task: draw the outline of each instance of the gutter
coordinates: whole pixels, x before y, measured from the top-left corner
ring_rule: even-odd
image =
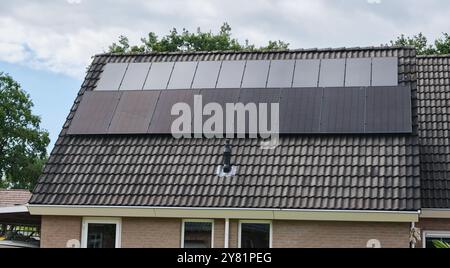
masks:
[[[347,221],[370,222],[417,222],[419,217],[420,211],[375,211],[353,210],[315,210],[275,209],[232,208],[201,208],[179,207],[143,207],[121,206],[72,206],[50,205],[27,205],[31,215],[75,216],[120,217],[146,217],[169,218],[181,218],[236,219],[275,220],[297,220],[320,221]]]
[[[1,207],[0,208],[0,214],[4,214],[19,213],[23,213],[28,212],[28,210],[27,206],[23,205],[21,205],[19,206]]]
[[[450,209],[443,209],[427,208],[423,208],[421,213],[420,218],[433,218],[450,219]]]

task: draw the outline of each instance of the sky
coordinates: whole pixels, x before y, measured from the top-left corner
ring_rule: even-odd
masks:
[[[1,3],[0,14],[0,72],[9,73],[30,95],[35,105],[34,112],[42,117],[42,127],[50,132],[51,141],[50,150],[53,146],[84,78],[85,73],[93,55],[106,51],[109,45],[121,35],[127,35],[132,43],[136,43],[150,31],[154,32],[158,35],[164,35],[174,27],[194,31],[199,27],[204,31],[217,31],[224,21],[231,25],[233,36],[242,42],[246,40],[257,45],[265,45],[268,40],[282,40],[289,43],[291,48],[376,46],[387,43],[400,34],[412,35],[422,32],[431,40],[438,38],[442,32],[450,32],[450,1],[444,0],[256,0],[249,1],[233,0],[75,0],[6,0]]]

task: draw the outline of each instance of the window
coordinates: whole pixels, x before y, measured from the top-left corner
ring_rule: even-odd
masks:
[[[119,248],[121,239],[121,219],[99,218],[83,218],[82,237],[82,248]]]
[[[214,220],[183,220],[182,227],[182,243],[181,248],[213,248],[213,238]]]
[[[241,221],[239,228],[239,248],[270,248],[272,243],[272,225],[270,221]]]
[[[423,246],[426,248],[433,248],[435,247],[433,243],[435,240],[444,242],[450,244],[450,232],[448,232],[442,231],[444,232],[436,231],[424,231],[423,234],[424,238],[423,239]]]

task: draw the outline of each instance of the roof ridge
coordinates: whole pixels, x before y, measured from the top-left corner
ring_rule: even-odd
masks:
[[[262,54],[277,53],[287,53],[310,52],[327,52],[350,51],[377,50],[389,50],[400,49],[415,50],[414,46],[368,46],[366,47],[348,47],[326,48],[287,49],[279,50],[274,50],[256,51],[248,50],[238,51],[234,50],[222,51],[187,51],[165,52],[138,52],[116,53],[107,52],[96,54],[95,53],[94,57],[101,56],[136,56],[159,55],[188,55],[211,54],[239,54],[258,53]]]

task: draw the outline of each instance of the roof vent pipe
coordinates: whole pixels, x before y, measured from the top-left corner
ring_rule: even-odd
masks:
[[[232,151],[231,145],[229,140],[226,140],[226,143],[224,147],[223,162],[223,172],[225,173],[229,173],[232,171],[231,160],[231,149]]]

